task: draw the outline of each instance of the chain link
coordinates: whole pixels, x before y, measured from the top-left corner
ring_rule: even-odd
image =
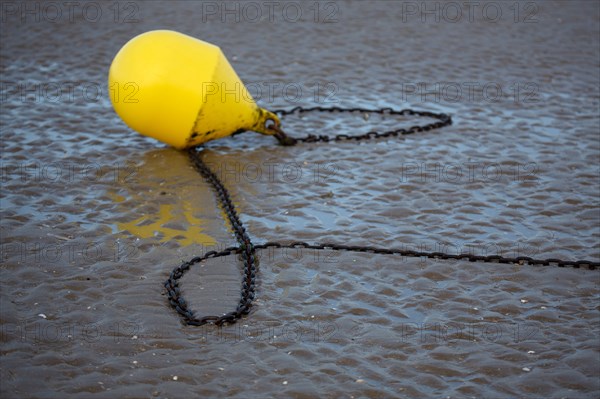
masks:
[[[211,251],[201,256],[195,257],[174,269],[164,284],[170,305],[180,314],[186,324],[198,326],[209,324],[222,325],[226,323],[233,323],[250,312],[255,293],[256,278],[258,262],[256,251],[271,248],[301,248],[319,250],[347,251],[446,260],[463,260],[474,262],[542,266],[551,266],[595,269],[600,268],[600,263],[586,260],[573,261],[557,259],[536,259],[524,256],[517,257],[485,256],[470,254],[451,254],[440,252],[427,252],[367,246],[350,246],[332,243],[310,244],[303,242],[294,242],[287,244],[271,242],[254,246],[240,219],[227,189],[220,180],[202,160],[202,154],[195,149],[190,149],[188,153],[191,161],[197,170],[212,187],[240,246],[227,248],[221,252]],[[181,294],[178,282],[185,273],[195,264],[209,259],[233,255],[240,256],[243,264],[243,275],[240,300],[235,310],[220,316],[210,316],[196,317]],[[372,110],[360,108],[316,107],[307,108],[296,107],[290,110],[274,110],[281,116],[311,112],[340,112],[349,113],[356,112],[389,115],[406,115],[433,118],[439,121],[424,125],[381,132],[372,131],[361,135],[351,135],[339,134],[335,136],[315,135],[310,134],[304,137],[295,138],[297,142],[308,143],[353,140],[361,140],[399,136],[437,129],[452,124],[450,115],[406,109],[398,111],[388,108]]]

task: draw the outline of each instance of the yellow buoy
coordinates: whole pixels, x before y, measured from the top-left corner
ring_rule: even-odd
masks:
[[[122,47],[115,57],[110,68],[108,80],[111,101],[116,112],[128,126],[145,136],[152,137],[179,149],[190,147],[212,140],[227,136],[239,131],[249,130],[268,135],[280,135],[279,120],[275,114],[257,106],[254,100],[229,63],[219,47],[177,32],[165,30],[157,30],[144,33],[132,39]]]

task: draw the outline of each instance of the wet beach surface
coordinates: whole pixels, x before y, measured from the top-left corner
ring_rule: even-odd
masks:
[[[261,251],[257,298],[250,316],[224,328],[184,326],[165,298],[163,284],[172,268],[191,257],[237,244],[211,191],[190,164],[187,155],[130,131],[112,110],[106,79],[113,56],[133,36],[152,29],[174,29],[220,46],[261,107],[272,109],[315,106],[412,108],[453,114],[453,126],[398,139],[279,147],[273,138],[249,133],[207,144],[202,156],[225,182],[254,243],[303,241],[491,255],[600,260],[599,6],[597,2],[488,2],[458,15],[442,3],[422,21],[421,2],[282,2],[271,11],[259,1],[257,10],[237,1],[224,6],[214,2],[97,2],[100,12],[62,9],[61,17],[39,2],[3,4],[0,32],[2,188],[0,197],[2,254],[0,391],[2,398],[227,397],[311,397],[594,398],[600,396],[600,273],[596,270],[478,263],[303,249]],[[197,264],[180,282],[184,295],[199,315],[232,311],[239,297],[240,265],[234,255]],[[282,123],[289,135],[355,133],[430,122],[423,118],[328,113],[287,116]]]

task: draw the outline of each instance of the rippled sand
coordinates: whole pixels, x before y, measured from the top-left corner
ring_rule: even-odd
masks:
[[[184,326],[165,300],[162,284],[173,267],[189,257],[236,244],[211,191],[188,162],[187,155],[132,133],[112,111],[105,80],[112,57],[130,37],[148,30],[167,27],[219,45],[262,106],[273,109],[304,105],[416,108],[453,114],[453,126],[394,140],[280,147],[270,138],[250,133],[209,144],[202,156],[224,180],[254,242],[283,241],[325,242],[483,255],[600,260],[599,165],[599,8],[596,2],[526,2],[498,3],[503,15],[495,24],[475,12],[475,21],[404,17],[411,3],[320,3],[317,21],[310,2],[302,4],[303,18],[295,23],[280,9],[260,22],[251,22],[238,2],[241,22],[237,24],[209,2],[118,3],[118,14],[106,2],[96,23],[78,13],[51,23],[40,2],[40,18],[4,7],[0,27],[2,190],[2,239],[0,396],[5,397],[297,397],[364,397],[591,398],[599,396],[599,271],[435,260],[345,252],[279,249],[261,250],[259,281],[254,311],[239,323],[221,328]],[[198,264],[181,281],[182,292],[199,315],[232,311],[239,297],[240,265],[234,255]],[[418,118],[388,118],[359,114],[286,116],[284,126],[290,135],[355,133],[428,122]],[[467,92],[468,87],[487,87],[487,94]],[[416,91],[425,82],[426,95]]]

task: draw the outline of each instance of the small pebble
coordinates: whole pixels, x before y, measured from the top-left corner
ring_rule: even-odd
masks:
[[[46,319],[47,317],[45,314],[41,313],[37,315],[40,317]]]
[[[364,379],[358,379],[357,378],[356,383],[364,383]]]
[[[139,361],[135,360],[131,363],[136,364],[138,364],[138,362]]]
[[[524,299],[521,299],[521,303],[528,303],[528,300]]]
[[[224,368],[220,367],[219,366],[218,370],[223,371],[224,371]]]
[[[526,353],[531,354],[535,354],[536,352],[532,350],[530,350]]]
[[[522,370],[526,372],[532,371],[531,370],[531,369],[527,367],[522,368]]]
[[[138,336],[137,335],[133,335],[131,339],[136,340],[138,339]]]
[[[281,384],[286,385],[288,384],[288,381],[282,381],[284,382]]]
[[[178,380],[178,376],[173,376],[173,380],[176,381]]]

